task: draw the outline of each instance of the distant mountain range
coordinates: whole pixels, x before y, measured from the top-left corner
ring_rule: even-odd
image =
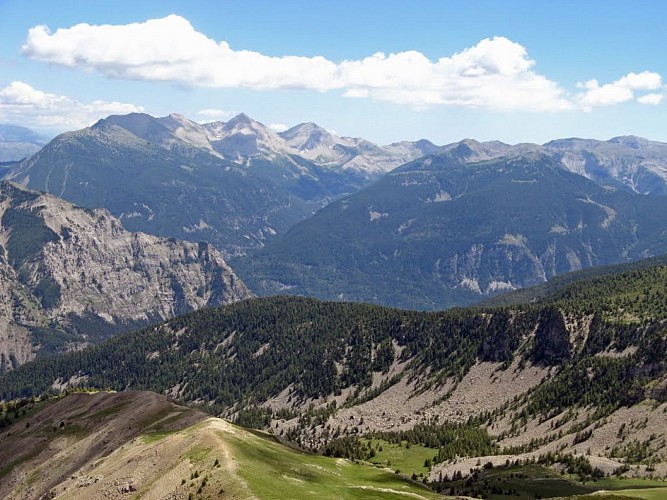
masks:
[[[549,156],[558,162],[561,168],[604,184],[629,190],[640,194],[659,195],[667,195],[667,143],[656,142],[633,136],[614,137],[607,141],[574,138],[554,140],[542,145],[527,143],[510,145],[497,141],[479,142],[471,139],[467,139],[440,147],[436,152],[448,153],[453,157],[465,162],[475,162],[497,158],[520,156],[530,152],[536,152]]]
[[[197,244],[138,233],[130,233],[104,209],[84,210],[55,197],[31,191],[0,181],[0,294],[2,305],[0,312],[0,373],[40,355],[62,352],[100,341],[112,334],[127,331],[205,306],[225,304],[251,296],[244,284],[238,279],[215,249],[208,243]]]
[[[334,171],[352,173],[375,180],[382,174],[408,161],[438,150],[438,147],[425,140],[414,142],[407,141],[386,146],[379,146],[361,138],[340,137],[313,123],[300,124],[284,132],[276,133],[268,127],[242,113],[226,122],[197,123],[175,113],[158,119],[145,114],[134,113],[129,115],[108,117],[104,122],[122,127],[139,137],[169,149],[182,149],[184,143],[230,161],[249,167],[267,161],[304,169],[306,174],[309,163]]]
[[[11,162],[20,160],[29,157],[41,149],[48,141],[45,137],[27,128],[14,125],[0,124],[0,162]]]
[[[397,168],[376,183],[354,195],[332,203],[310,218],[296,225],[276,241],[232,264],[253,290],[261,294],[289,293],[310,295],[322,298],[364,301],[407,308],[436,309],[472,303],[485,296],[541,283],[552,276],[592,266],[643,258],[667,251],[667,218],[663,217],[665,197],[639,195],[628,190],[609,187],[563,169],[559,160],[538,150],[519,155],[500,156],[487,145],[467,142]]]
[[[332,158],[311,160],[297,154],[297,148],[266,127],[242,114],[225,123],[219,122],[201,125],[176,114],[157,119],[143,113],[123,116],[111,116],[89,128],[60,135],[35,155],[13,168],[7,178],[32,188],[50,193],[89,208],[104,207],[120,218],[128,229],[196,241],[209,240],[226,255],[240,254],[263,244],[337,197],[357,191],[378,177],[378,172],[420,155],[426,144],[397,146],[395,156],[364,141],[341,139],[321,130],[334,143],[331,150],[340,163],[331,164]],[[285,136],[302,148],[307,148],[297,127]],[[368,160],[371,150],[378,155],[374,161]],[[311,137],[318,134],[307,124]]]
[[[158,118],[136,113],[104,119],[87,129],[58,136],[35,155],[11,168],[6,178],[90,208],[106,207],[130,230],[194,241],[207,240],[230,259],[254,291],[261,294],[298,293],[329,299],[364,300],[405,307],[438,308],[474,302],[486,296],[542,282],[548,277],[595,265],[627,261],[660,253],[666,250],[662,209],[667,191],[667,144],[629,136],[603,141],[576,139],[557,140],[541,145],[466,140],[439,147],[425,140],[380,146],[363,139],[341,137],[312,123],[303,123],[279,134],[242,113],[226,122],[199,124],[176,114]]]

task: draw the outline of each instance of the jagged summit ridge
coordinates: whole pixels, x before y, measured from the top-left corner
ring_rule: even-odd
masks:
[[[257,160],[275,160],[297,156],[329,168],[338,168],[375,175],[388,171],[408,161],[434,151],[437,147],[424,140],[414,142],[406,141],[386,146],[380,146],[361,138],[341,137],[312,122],[299,124],[283,132],[277,133],[267,126],[243,113],[238,114],[226,122],[218,121],[201,124],[194,122],[179,114],[173,113],[165,117],[156,118],[144,113],[133,113],[126,115],[114,115],[99,121],[93,128],[111,124],[121,127],[139,137],[168,148],[174,147],[175,138],[189,145],[242,165],[248,165]]]
[[[282,158],[299,157],[328,168],[360,172],[377,177],[405,163],[429,154],[448,153],[464,161],[473,162],[508,156],[519,156],[531,151],[541,151],[558,159],[563,168],[596,181],[644,194],[667,194],[667,144],[633,136],[619,136],[606,141],[576,138],[556,139],[543,144],[523,143],[512,145],[495,140],[481,142],[470,138],[442,146],[437,146],[427,140],[403,141],[381,146],[362,138],[342,137],[312,122],[301,123],[283,132],[277,133],[243,112],[226,122],[213,122],[201,125],[176,114],[154,119],[179,138],[191,145],[243,165],[259,159],[276,160]],[[157,132],[145,123],[153,117],[138,112],[122,117],[109,117],[106,121],[119,125],[142,137],[155,139]]]

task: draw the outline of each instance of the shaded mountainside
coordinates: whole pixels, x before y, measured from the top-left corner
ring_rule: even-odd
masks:
[[[111,334],[133,329],[205,306],[219,305],[250,297],[250,293],[212,246],[206,243],[195,244],[126,231],[118,221],[105,210],[84,210],[60,199],[32,191],[3,181],[0,185],[0,265],[2,308],[0,312],[0,371],[32,359],[35,355],[52,354],[102,340]]]
[[[0,496],[5,499],[46,498],[64,498],[85,499],[139,497],[148,499],[181,498],[225,499],[254,498],[364,498],[392,499],[407,496],[420,499],[437,498],[434,492],[388,471],[331,458],[300,453],[279,444],[268,434],[248,431],[202,413],[170,403],[164,397],[148,392],[129,391],[121,393],[75,393],[54,401],[32,403],[19,408],[19,413],[27,412],[0,435]]]
[[[468,153],[462,151],[458,149],[422,158],[392,171],[377,183],[352,196],[333,203],[291,229],[282,237],[256,252],[232,264],[255,292],[264,295],[289,292],[327,299],[357,300],[399,307],[434,309],[473,303],[485,296],[541,283],[550,277],[579,269],[649,257],[667,251],[667,220],[662,215],[666,198],[640,195],[607,187],[562,169],[558,161],[535,151],[521,156],[468,163]]]
[[[226,122],[199,124],[177,114],[156,118],[146,114],[134,113],[129,115],[111,116],[99,122],[95,127],[114,125],[130,132],[136,136],[171,151],[191,155],[205,153],[232,163],[242,171],[248,173],[260,180],[273,183],[298,198],[312,204],[316,208],[336,197],[356,191],[378,177],[376,173],[336,169],[336,165],[322,164],[312,161],[297,150],[292,148],[275,132],[244,114],[240,114]],[[404,163],[398,160],[395,165]]]
[[[252,174],[239,166],[182,142],[170,149],[143,139],[116,125],[102,121],[90,128],[58,136],[38,153],[12,169],[9,178],[26,186],[56,195],[80,206],[91,208],[103,207],[119,218],[127,229],[194,241],[208,240],[227,254],[235,254],[257,246],[310,214],[313,209],[304,201],[272,182]]]
[[[120,336],[86,350],[30,363],[0,378],[3,399],[35,395],[67,383],[118,389],[145,388],[198,404],[241,423],[266,428],[303,447],[355,458],[373,458],[380,451],[376,441],[370,452],[368,439],[389,444],[406,441],[426,448],[430,462],[421,471],[435,482],[441,473],[450,477],[457,471],[467,474],[488,460],[498,465],[526,459],[545,465],[576,459],[588,463],[591,471],[667,475],[667,361],[667,266],[657,265],[620,274],[598,277],[568,285],[538,304],[511,308],[461,309],[435,313],[396,310],[362,304],[327,302],[291,297],[254,299],[215,309],[201,310],[133,334]],[[462,440],[457,447],[447,447],[450,439]]]
[[[195,241],[207,239],[226,255],[242,254],[263,244],[334,199],[357,191],[379,177],[379,172],[320,163],[301,155],[270,129],[242,114],[225,123],[219,122],[201,125],[175,114],[160,118],[139,113],[109,117],[86,129],[58,136],[32,157],[11,168],[5,177],[33,189],[47,192],[88,208],[106,207],[130,230]],[[396,166],[419,155],[406,146],[391,165]]]

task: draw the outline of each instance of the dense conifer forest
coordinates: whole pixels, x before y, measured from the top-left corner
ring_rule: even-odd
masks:
[[[123,335],[85,350],[34,362],[4,375],[1,383],[3,399],[26,397],[49,391],[53,382],[83,375],[87,386],[120,390],[130,388],[166,392],[183,401],[206,403],[214,413],[257,405],[291,386],[292,396],[301,400],[339,394],[344,388],[353,387],[357,397],[371,386],[373,373],[386,373],[394,361],[409,362],[405,374],[424,375],[435,385],[451,377],[460,379],[478,361],[510,362],[518,355],[524,363],[560,367],[557,375],[526,396],[530,401],[525,410],[532,415],[552,413],[576,403],[600,405],[611,409],[643,399],[647,382],[665,373],[667,346],[665,320],[667,316],[667,267],[658,265],[615,275],[596,277],[570,284],[535,304],[508,307],[455,309],[443,312],[413,312],[355,303],[321,302],[313,299],[293,297],[254,299],[221,308],[204,309],[135,333]],[[637,350],[621,358],[596,356],[603,351],[621,351],[631,346]],[[585,338],[581,332],[585,321],[589,323]]]

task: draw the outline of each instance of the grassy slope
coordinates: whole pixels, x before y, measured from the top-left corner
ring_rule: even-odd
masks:
[[[173,495],[185,499],[191,494],[198,498],[379,498],[383,499],[416,498],[437,498],[435,493],[384,468],[295,451],[278,443],[268,434],[242,429],[219,419],[210,418],[182,428],[182,424],[193,420],[192,410],[172,405],[163,397],[147,392],[76,394],[49,403],[39,402],[4,431],[0,443],[0,495],[4,498],[35,498],[49,492],[63,494],[69,498],[95,498],[118,494],[124,486],[138,498],[149,499]],[[100,449],[100,445],[114,439],[113,445]],[[146,404],[150,405],[147,415],[140,409]],[[60,420],[66,423],[59,429]],[[21,451],[9,453],[13,448]]]
[[[371,462],[389,467],[394,470],[398,470],[408,476],[424,474],[428,476],[429,469],[424,466],[425,460],[434,458],[437,453],[437,449],[430,448],[420,445],[412,444],[408,447],[407,442],[402,442],[400,446],[383,440],[372,439],[373,444],[382,446],[382,451],[377,451],[376,455]]]
[[[380,498],[434,498],[438,496],[433,492],[385,469],[366,465],[360,465],[350,461],[296,452],[258,434],[243,431],[225,436],[233,451],[233,456],[238,462],[238,473],[252,492],[260,498],[339,498],[343,499]]]

